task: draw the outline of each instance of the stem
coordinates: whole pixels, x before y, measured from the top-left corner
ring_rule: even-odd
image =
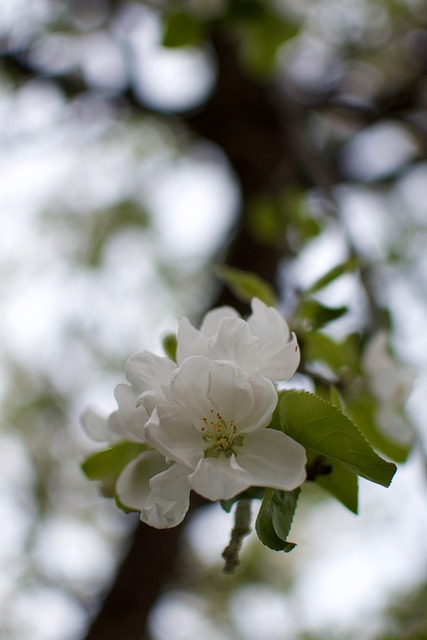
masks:
[[[250,523],[251,515],[251,501],[246,499],[238,501],[236,509],[234,524],[229,545],[223,551],[222,556],[225,561],[223,572],[227,574],[234,574],[237,567],[240,563],[239,554],[244,537],[248,535],[251,531]]]

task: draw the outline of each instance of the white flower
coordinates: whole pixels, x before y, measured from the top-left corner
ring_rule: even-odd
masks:
[[[143,452],[125,467],[116,482],[116,493],[121,503],[126,507],[141,511],[141,521],[158,528],[167,528],[175,526],[181,522],[188,510],[190,489],[187,478],[189,470],[178,463],[167,462],[162,454],[154,450],[148,450]],[[115,396],[119,407],[108,418],[104,418],[90,408],[80,417],[85,431],[94,441],[112,444],[123,441],[145,443],[144,426],[150,416],[144,406],[137,406],[138,394],[131,385],[119,384],[115,390]],[[139,370],[137,382],[138,392],[146,393],[147,397],[153,398],[159,391],[161,384],[170,379],[170,374],[174,368],[173,363],[148,352],[135,355],[134,360],[143,360],[145,366]],[[165,482],[169,482],[167,496],[164,490]]]
[[[410,444],[414,437],[414,433],[403,413],[403,407],[413,387],[413,376],[404,368],[398,365],[391,355],[388,348],[388,337],[386,331],[379,331],[367,344],[363,358],[364,367],[369,379],[370,385],[378,401],[378,408],[376,416],[379,427],[383,433],[399,444],[406,445]]]
[[[265,428],[269,423],[277,401],[277,393],[272,383],[256,373],[248,377],[233,361],[214,361],[202,356],[193,356],[186,359],[174,373],[170,385],[164,390],[164,400],[158,402],[145,427],[146,440],[167,458],[174,460],[188,468],[188,485],[201,495],[211,500],[229,499],[251,486],[262,486],[291,491],[304,481],[306,456],[304,448],[280,431]]]
[[[277,311],[254,298],[252,305],[252,314],[246,323],[232,308],[222,307],[207,314],[199,331],[185,319],[181,321],[178,333],[177,363],[146,351],[133,355],[126,364],[126,376],[130,384],[117,385],[115,393],[118,407],[106,420],[91,410],[85,413],[82,419],[86,431],[94,440],[112,443],[125,440],[145,443],[148,447],[126,466],[116,482],[116,494],[123,505],[141,511],[141,520],[157,528],[173,527],[183,520],[189,506],[189,496],[192,489],[209,500],[229,499],[253,485],[292,491],[305,480],[306,453],[303,447],[280,431],[268,428],[278,397],[272,380],[288,379],[296,370],[300,357],[295,335],[290,333],[287,324]]]
[[[241,318],[235,309],[226,306],[215,309],[207,313],[199,330],[195,329],[186,317],[180,320],[177,337],[177,364],[182,364],[186,358],[197,355],[208,357],[213,360],[231,360],[238,364],[242,371],[248,375],[255,372],[270,380],[276,381],[288,380],[295,372],[300,362],[300,352],[295,334],[290,332],[286,321],[275,308],[269,307],[255,297],[251,303],[252,313],[246,322]]]

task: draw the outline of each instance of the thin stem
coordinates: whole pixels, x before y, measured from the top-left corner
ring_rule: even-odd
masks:
[[[227,574],[234,574],[237,567],[240,563],[239,554],[244,537],[248,535],[251,531],[250,521],[251,519],[251,501],[246,499],[238,502],[236,507],[234,524],[229,545],[223,551],[222,556],[225,561],[223,572]]]

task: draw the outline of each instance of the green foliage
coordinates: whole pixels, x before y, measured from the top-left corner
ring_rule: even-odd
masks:
[[[217,267],[216,271],[221,278],[230,288],[236,297],[244,302],[250,302],[253,297],[257,297],[266,304],[270,306],[276,306],[277,300],[274,290],[270,285],[256,274],[252,273],[228,266]]]
[[[252,198],[248,207],[248,227],[253,237],[260,243],[270,245],[277,245],[283,237],[286,227],[284,217],[278,202],[269,194],[262,193]]]
[[[242,62],[251,74],[261,77],[269,75],[273,71],[278,51],[283,44],[298,33],[299,27],[278,13],[270,10],[263,2],[257,8],[255,15],[246,15],[238,22],[237,31],[240,36]]]
[[[329,271],[313,283],[305,293],[306,294],[312,294],[319,291],[327,286],[333,282],[341,276],[345,274],[353,271],[360,266],[360,262],[355,259],[351,259],[340,264],[334,267]]]
[[[176,362],[177,340],[176,334],[168,334],[164,336],[162,341],[162,345],[166,355],[173,361]]]
[[[344,306],[338,307],[331,307],[324,305],[316,300],[310,299],[303,299],[296,313],[296,319],[304,324],[309,330],[314,331],[323,327],[333,321],[340,318],[348,312],[348,307]]]
[[[405,446],[392,440],[383,432],[378,427],[376,416],[378,405],[376,400],[369,392],[365,391],[352,398],[347,402],[347,406],[349,414],[371,444],[389,458],[397,462],[404,462],[407,458],[411,450],[411,443]]]
[[[91,455],[82,463],[81,467],[86,476],[90,480],[101,481],[102,490],[104,495],[111,497],[114,495],[114,486],[117,479],[124,468],[140,453],[148,448],[144,443],[125,442],[121,442],[108,449],[98,452]]]
[[[267,489],[256,521],[255,528],[258,536],[262,543],[271,549],[277,551],[281,550],[288,552],[294,549],[296,544],[287,540],[296,508],[300,489],[289,492]]]
[[[307,449],[315,452],[342,466],[349,471],[378,484],[388,487],[396,470],[395,465],[380,458],[372,449],[361,433],[351,420],[330,403],[315,395],[302,391],[281,391],[280,396],[280,422],[282,430],[288,435],[300,443]]]
[[[342,503],[347,508],[354,513],[358,514],[358,477],[351,471],[350,471],[336,461],[331,462],[330,473],[318,473],[313,479],[316,483]]]
[[[200,45],[204,38],[204,32],[202,23],[189,13],[184,11],[169,12],[165,17],[162,46],[173,48],[189,46],[195,46]]]
[[[332,371],[339,375],[344,370],[349,370],[354,373],[358,373],[360,369],[359,338],[355,333],[349,335],[341,341],[336,341],[326,334],[314,332],[302,334],[301,339],[303,345],[303,352],[306,362],[315,361],[320,361],[328,365]]]

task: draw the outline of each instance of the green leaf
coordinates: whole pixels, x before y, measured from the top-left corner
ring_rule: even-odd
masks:
[[[372,449],[359,430],[349,418],[343,414],[334,406],[318,396],[302,391],[280,391],[280,416],[282,430],[293,439],[299,442],[307,449],[311,449],[333,461],[340,463],[344,468],[373,482],[388,487],[396,471],[396,466],[380,458]]]
[[[130,462],[142,452],[148,448],[147,444],[130,442],[121,442],[108,449],[92,454],[82,463],[81,467],[86,476],[90,480],[97,480],[116,479],[126,465]]]
[[[309,326],[310,330],[316,330],[333,321],[341,317],[348,312],[348,307],[345,306],[332,308],[324,305],[316,300],[310,299],[303,299],[297,310],[297,318],[302,320]]]
[[[236,31],[241,34],[241,47],[242,59],[248,70],[253,74],[260,77],[266,76],[274,69],[277,53],[281,46],[297,34],[299,30],[299,26],[285,19],[277,13],[266,10],[264,3],[263,11],[254,19],[248,19],[240,21],[239,25],[236,25]]]
[[[324,288],[342,275],[350,272],[355,270],[359,265],[359,261],[355,259],[351,259],[338,265],[334,267],[324,275],[317,280],[304,294],[311,294],[316,292]]]
[[[222,266],[215,269],[221,278],[230,288],[236,297],[244,302],[250,302],[255,296],[269,306],[276,306],[277,299],[272,286],[256,274],[251,272],[247,272],[230,266]]]
[[[348,336],[341,342],[337,342],[327,335],[322,333],[313,332],[303,334],[299,334],[300,342],[303,342],[304,354],[306,362],[315,361],[321,361],[327,364],[334,372],[338,373],[343,370],[349,370],[357,374],[360,370],[360,363],[358,343],[359,339],[357,335],[352,334]]]
[[[332,468],[331,473],[324,475],[318,475],[313,479],[317,484],[327,491],[337,499],[347,508],[354,513],[358,514],[358,476],[335,461],[331,464]]]
[[[162,43],[164,47],[175,48],[189,46],[197,46],[203,41],[203,29],[201,23],[195,17],[184,11],[176,11],[168,14],[165,19],[163,38]]]
[[[296,489],[292,492],[288,492],[271,489],[267,489],[255,524],[255,528],[258,536],[262,543],[273,550],[281,550],[288,552],[295,548],[296,544],[286,540],[289,533],[296,508],[300,489]]]
[[[162,345],[166,355],[173,361],[176,362],[177,338],[175,334],[167,334],[162,341]]]

